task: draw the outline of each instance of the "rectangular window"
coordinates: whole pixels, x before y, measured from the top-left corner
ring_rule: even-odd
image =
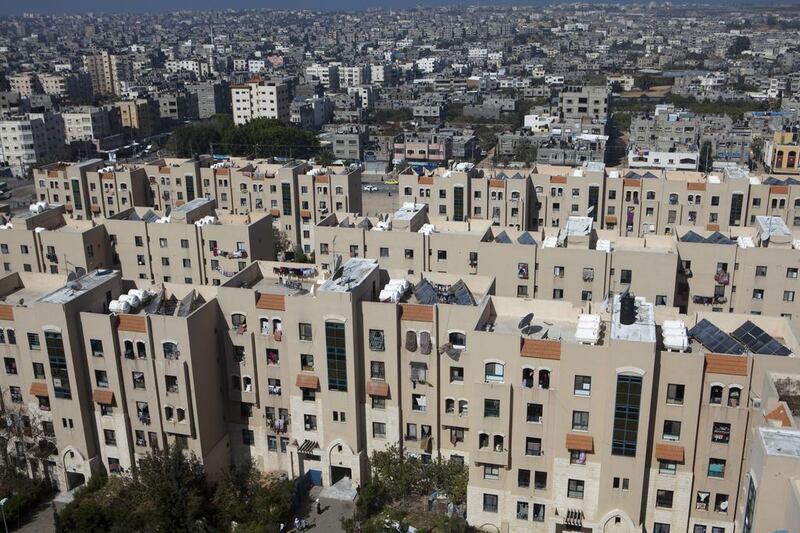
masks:
[[[528,488],[530,485],[530,470],[524,469],[518,469],[518,487],[523,488]]]
[[[580,431],[588,431],[589,427],[589,412],[583,411],[573,411],[572,420],[572,429]]]
[[[659,463],[659,474],[671,475],[675,475],[677,470],[677,463],[672,461],[668,461],[660,460]]]
[[[30,350],[40,350],[41,348],[39,335],[36,333],[28,333],[27,336]]]
[[[576,375],[574,381],[574,394],[580,396],[591,396],[591,376]]]
[[[326,339],[326,346],[328,378],[328,386],[329,390],[340,391],[347,392],[347,386],[346,355],[345,334],[345,327],[343,323],[329,321],[325,323]]]
[[[724,478],[725,474],[726,460],[722,459],[710,458],[707,473],[708,477],[720,478]]]
[[[642,380],[641,376],[619,375],[617,379],[615,412],[614,413],[614,423],[612,437],[612,455],[635,457],[637,446],[640,403],[641,396]]]
[[[103,344],[101,340],[97,339],[90,339],[90,346],[93,356],[98,357],[103,357]]]
[[[370,329],[369,332],[369,346],[372,351],[385,351],[385,343],[384,330]]]
[[[282,199],[283,215],[287,216],[292,214],[292,209],[291,186],[289,183],[282,183],[281,185]]]
[[[583,499],[584,495],[584,481],[582,480],[568,479],[568,492],[567,496],[570,498]]]
[[[483,511],[487,512],[498,513],[498,496],[493,494],[489,494],[483,493]]]
[[[685,387],[683,384],[668,384],[667,389],[667,395],[666,402],[669,404],[673,404],[682,405],[684,401],[684,397]]]
[[[299,323],[299,336],[300,340],[305,341],[312,341],[313,339],[312,332],[312,328],[311,324],[307,323]]]
[[[537,490],[546,490],[547,486],[547,472],[541,471],[536,471],[534,475],[534,488]]]
[[[499,480],[500,476],[500,471],[499,467],[495,465],[485,464],[484,467],[484,479],[491,480]]]
[[[681,425],[680,421],[669,420],[665,420],[664,423],[662,439],[666,441],[679,441],[680,439]]]
[[[525,455],[532,456],[540,456],[542,451],[541,444],[541,438],[535,437],[526,437],[526,442]]]
[[[543,410],[542,404],[528,403],[527,406],[527,411],[526,418],[527,422],[540,423],[542,422]]]
[[[382,361],[371,361],[370,365],[370,369],[371,379],[375,379],[384,380],[385,378],[385,363]]]
[[[450,367],[450,383],[457,382],[464,382],[464,371],[463,367]]]
[[[729,443],[731,428],[731,423],[723,423],[715,422],[713,425],[712,438],[712,442],[717,443]]]
[[[373,437],[378,438],[385,438],[386,434],[386,424],[378,422],[373,422],[372,426],[373,430]]]
[[[492,399],[484,399],[484,417],[500,417],[500,400]]]
[[[63,338],[61,333],[52,331],[45,331],[45,339],[55,397],[62,399],[71,399],[72,397],[66,358],[63,342]],[[37,341],[38,344],[38,335],[36,335]]]
[[[659,508],[671,509],[673,504],[673,498],[674,494],[673,491],[658,489],[656,496],[656,507]]]

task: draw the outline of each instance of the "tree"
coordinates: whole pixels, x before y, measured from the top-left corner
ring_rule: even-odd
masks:
[[[0,425],[0,453],[4,467],[16,470],[23,470],[26,475],[29,469],[36,472],[41,472],[48,485],[53,486],[49,471],[45,463],[52,456],[58,454],[52,422],[48,421],[37,411],[29,410],[25,404],[15,403],[11,390],[0,391],[0,417],[7,422]],[[15,448],[13,455],[9,454],[8,445],[13,444]],[[23,446],[15,446],[18,441]]]
[[[291,516],[291,507],[294,490],[294,482],[287,480],[264,480],[262,474],[258,472],[252,462],[246,462],[234,466],[225,474],[217,486],[212,501],[219,514],[221,527],[227,530],[234,521],[238,524],[237,531],[277,531],[281,523],[289,523]]]
[[[738,36],[729,47],[726,54],[730,58],[736,58],[741,56],[743,52],[750,49],[751,43],[750,39],[745,36]]]
[[[272,229],[272,234],[276,258],[278,258],[283,254],[291,250],[291,243],[288,238],[287,234],[282,230],[273,226]]]
[[[706,141],[702,144],[699,156],[699,170],[702,172],[708,172],[711,170],[713,161],[712,146],[710,141]]]
[[[193,454],[187,457],[179,447],[167,445],[163,450],[155,450],[141,459],[132,469],[131,501],[136,507],[134,514],[139,514],[149,529],[164,531],[196,531],[202,528],[207,519],[208,490],[204,467]]]
[[[515,161],[524,162],[526,166],[530,166],[537,161],[538,151],[538,145],[528,142],[522,142],[515,148],[514,159]]]

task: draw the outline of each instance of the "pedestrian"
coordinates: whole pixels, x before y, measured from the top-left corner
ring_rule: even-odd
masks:
[[[315,502],[316,510],[317,514],[321,514],[320,498],[316,498]]]
[[[294,520],[294,527],[296,531],[301,531],[300,525],[300,521],[298,517],[295,517]]]

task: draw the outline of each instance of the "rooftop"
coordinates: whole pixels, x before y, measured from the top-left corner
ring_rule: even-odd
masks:
[[[377,261],[372,259],[356,258],[351,258],[336,272],[332,278],[324,282],[320,288],[321,291],[334,292],[348,292],[353,288],[359,285],[370,275],[378,269]]]
[[[759,427],[758,432],[765,450],[768,455],[791,457],[800,457],[800,431],[794,430],[782,429],[763,427]]]
[[[66,284],[52,292],[41,297],[38,301],[45,303],[59,304],[62,305],[68,303],[79,296],[87,292],[120,275],[119,271],[109,269],[93,270],[83,276],[72,281],[67,281]]]

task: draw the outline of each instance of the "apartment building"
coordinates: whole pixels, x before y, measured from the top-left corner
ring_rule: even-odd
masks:
[[[13,74],[7,77],[10,91],[18,93],[22,96],[29,97],[35,93],[40,92],[41,88],[37,75],[33,72],[23,72],[21,73]]]
[[[235,124],[239,125],[244,124],[255,118],[265,118],[276,119],[288,124],[290,117],[290,104],[289,87],[285,82],[277,81],[266,81],[259,78],[254,78],[246,83],[237,85],[231,85],[232,106]]]
[[[112,267],[122,271],[126,279],[146,280],[158,283],[179,283],[218,286],[256,260],[270,260],[275,257],[271,217],[265,213],[254,213],[247,215],[236,215],[216,211],[214,200],[199,198],[171,210],[168,216],[159,215],[149,208],[130,208],[102,221],[107,233]]]
[[[0,119],[0,159],[8,165],[15,176],[25,176],[38,161],[57,154],[64,146],[64,123],[60,114],[46,113],[28,113],[24,115],[11,116]]]
[[[213,475],[230,460],[253,460],[264,470],[281,470],[327,486],[347,476],[357,485],[365,481],[368,453],[392,444],[426,460],[438,457],[464,462],[469,468],[467,520],[511,531],[547,531],[577,528],[629,531],[707,530],[734,531],[747,521],[754,532],[767,522],[786,529],[797,512],[792,494],[774,500],[762,495],[796,484],[796,454],[777,445],[799,437],[792,425],[791,396],[775,377],[797,375],[798,340],[786,319],[774,317],[711,313],[681,315],[628,293],[614,295],[607,307],[588,314],[567,302],[493,296],[494,277],[431,273],[413,287],[392,282],[373,259],[351,258],[329,279],[307,265],[254,262],[218,288],[144,283],[126,291],[115,271],[94,271],[60,288],[61,277],[13,273],[0,280],[5,301],[2,318],[6,373],[1,378],[12,400],[52,416],[56,450],[47,466],[69,488],[80,484],[99,468],[123,472],[150,447],[173,443],[196,453]],[[45,362],[39,363],[40,331],[47,340],[51,383]],[[769,474],[786,463],[795,465],[774,478]]]
[[[112,121],[115,122],[110,115],[109,109],[89,106],[77,108],[72,108],[61,113],[64,123],[65,139],[67,143],[86,141],[90,142],[104,138],[112,134]]]
[[[561,91],[559,95],[559,111],[562,120],[571,120],[587,118],[600,123],[604,124],[608,117],[608,105],[609,89],[605,86],[565,86]]]
[[[338,91],[340,86],[340,67],[337,65],[323,65],[314,63],[305,67],[305,76],[308,81],[317,81],[327,90],[334,92]]]
[[[52,204],[63,204],[68,214],[75,218],[90,219],[93,215],[92,203],[97,204],[97,202],[90,202],[90,191],[88,173],[102,169],[106,172],[109,170],[101,159],[89,159],[77,163],[65,162],[54,163],[36,168],[33,172],[33,178],[37,197],[40,201]]]
[[[74,73],[41,73],[37,75],[44,93],[66,99],[76,104],[82,104],[90,102],[93,94],[91,77],[88,73],[80,72]]]
[[[158,132],[161,128],[160,121],[159,106],[157,102],[150,98],[139,98],[131,100],[124,100],[115,102],[114,106],[119,108],[121,124],[123,128],[128,128],[132,130],[134,134],[140,137],[148,137]]]
[[[796,174],[800,173],[800,144],[797,132],[775,132],[772,139],[767,141],[764,148],[764,165],[776,174]]]
[[[106,49],[83,57],[84,67],[91,77],[92,89],[95,94],[109,94],[120,95],[123,89],[122,82],[133,80],[133,61],[129,55],[109,53]]]

